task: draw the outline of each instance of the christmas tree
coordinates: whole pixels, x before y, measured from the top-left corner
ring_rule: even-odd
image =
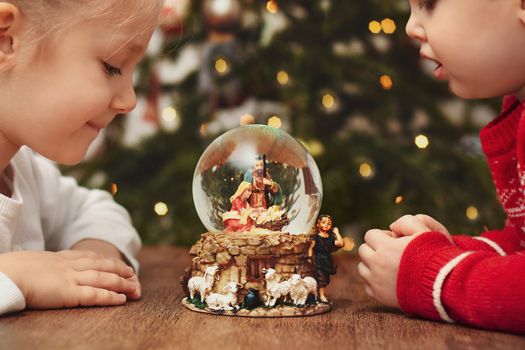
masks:
[[[323,179],[324,194],[321,212],[331,214],[343,235],[358,243],[367,229],[387,226],[402,214],[427,213],[445,224],[452,233],[477,234],[486,227],[494,228],[502,225],[503,214],[497,202],[491,178],[478,141],[478,131],[496,112],[498,101],[462,101],[452,96],[446,84],[434,81],[431,64],[420,59],[418,46],[406,36],[404,29],[409,13],[408,2],[375,0],[363,2],[326,0],[310,1],[172,0],[165,3],[159,29],[137,74],[138,107],[131,115],[114,122],[97,154],[73,170],[82,183],[112,190],[116,200],[128,209],[145,242],[186,245],[194,243],[205,229],[198,217],[193,203],[191,183],[195,166],[204,149],[218,135],[239,125],[260,123],[282,128],[301,141],[315,158]]]

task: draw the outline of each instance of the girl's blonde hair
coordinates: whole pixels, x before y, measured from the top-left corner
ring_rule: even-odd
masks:
[[[163,2],[162,0],[3,0],[14,5],[19,9],[27,24],[25,29],[24,38],[26,42],[32,43],[38,50],[42,50],[46,44],[53,40],[57,40],[69,28],[74,25],[89,22],[94,22],[115,27],[125,26],[129,24],[141,23],[137,27],[137,35],[155,25]]]

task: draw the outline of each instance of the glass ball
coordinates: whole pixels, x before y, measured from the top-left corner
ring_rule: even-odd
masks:
[[[322,199],[322,182],[318,168],[313,158],[301,143],[282,130],[264,125],[249,125],[236,128],[221,135],[210,144],[201,156],[195,169],[192,186],[194,203],[200,219],[209,232],[228,231],[236,232],[265,230],[285,232],[296,234],[310,232],[318,216]]]

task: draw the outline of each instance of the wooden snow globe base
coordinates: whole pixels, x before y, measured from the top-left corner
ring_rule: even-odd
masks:
[[[181,284],[186,296],[181,303],[189,309],[197,312],[233,316],[260,317],[282,317],[315,315],[329,312],[332,304],[316,301],[317,285],[313,277],[315,271],[314,267],[308,260],[308,251],[311,240],[311,234],[293,234],[256,228],[246,232],[229,233],[223,232],[212,232],[204,233],[199,241],[191,247],[190,253],[193,257],[192,266],[185,270],[185,275],[181,277]],[[217,301],[210,302],[211,294],[222,300]],[[200,290],[204,290],[205,297],[203,301],[200,300]],[[307,285],[314,282],[315,287]],[[302,287],[304,279],[306,287]]]

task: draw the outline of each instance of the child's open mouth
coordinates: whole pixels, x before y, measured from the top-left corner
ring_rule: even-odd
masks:
[[[437,78],[435,79],[441,80],[445,79],[444,70],[442,64],[436,60],[430,57],[421,50],[420,53],[421,58],[434,62],[437,65],[435,69],[434,70],[434,76]]]
[[[444,71],[442,65],[443,64],[437,63],[437,67],[434,70],[434,76],[439,80],[443,80],[444,78]]]

